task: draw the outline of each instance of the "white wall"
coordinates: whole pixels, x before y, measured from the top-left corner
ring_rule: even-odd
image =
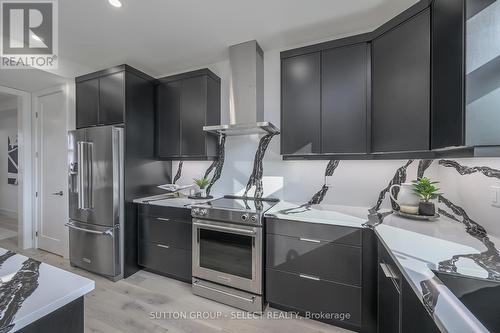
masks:
[[[7,151],[8,137],[17,135],[18,130],[17,123],[17,109],[10,109],[4,110],[0,110],[0,213],[6,213],[10,215],[16,215],[18,210],[17,200],[18,202],[18,186],[7,184],[7,165],[8,167]]]

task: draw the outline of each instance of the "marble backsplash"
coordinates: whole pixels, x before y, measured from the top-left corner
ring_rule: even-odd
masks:
[[[341,161],[283,161],[279,153],[279,140],[265,140],[261,137],[253,136],[229,137],[222,142],[224,147],[219,153],[219,159],[213,162],[184,161],[181,172],[178,172],[179,162],[173,162],[173,174],[177,174],[177,184],[191,184],[193,179],[207,174],[212,180],[211,194],[217,196],[232,194],[253,196],[256,189],[258,194],[262,182],[262,195],[276,197],[282,200],[306,204],[322,203],[372,208],[372,210],[389,209],[395,204],[390,202],[387,190],[393,184],[413,180],[424,174],[434,180],[439,181],[444,197],[455,205],[465,210],[470,218],[478,223],[493,235],[500,236],[500,208],[492,206],[490,190],[492,186],[500,186],[500,158],[483,158],[436,160]],[[325,184],[325,175],[331,175],[330,184]]]

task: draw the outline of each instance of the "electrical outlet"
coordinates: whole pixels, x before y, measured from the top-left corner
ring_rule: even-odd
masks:
[[[496,186],[491,186],[490,189],[490,201],[492,206],[500,208],[500,187]]]
[[[325,176],[325,186],[330,187],[334,186],[333,185],[333,176]]]

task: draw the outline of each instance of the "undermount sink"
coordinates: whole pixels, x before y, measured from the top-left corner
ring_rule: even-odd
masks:
[[[466,277],[458,275],[434,271],[434,273],[450,291],[454,294],[485,327],[492,332],[500,332],[500,318],[499,314],[500,288],[500,282],[497,282],[478,278]]]

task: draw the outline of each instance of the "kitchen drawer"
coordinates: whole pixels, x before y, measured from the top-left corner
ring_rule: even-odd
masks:
[[[157,243],[181,249],[191,250],[192,246],[192,223],[181,220],[177,220],[173,218],[143,216],[139,216],[139,238],[147,242]]]
[[[275,234],[293,237],[299,237],[317,240],[331,241],[337,243],[358,246],[362,246],[362,233],[361,229],[348,227],[331,225],[287,220],[282,219],[266,218],[267,233],[271,234]]]
[[[282,271],[300,274],[305,274],[317,277],[323,280],[327,280],[359,286],[361,286],[362,268],[362,248],[343,245],[338,245],[334,243],[325,241],[318,242],[300,238],[295,238],[279,235],[267,234],[267,267]]]
[[[180,279],[187,282],[190,282],[192,278],[192,252],[185,250],[172,247],[166,247],[162,244],[150,243],[139,240],[139,264],[156,272]]]
[[[321,321],[325,321],[339,326],[346,325],[359,327],[361,324],[361,288],[339,284],[321,280],[318,281],[301,277],[295,274],[283,272],[271,269],[266,269],[267,280],[266,284],[267,300],[274,307],[297,310],[301,312],[308,312],[332,316],[337,315],[343,315],[345,320],[338,320],[331,318],[322,318]]]
[[[191,221],[191,210],[187,208],[171,207],[167,207],[148,204],[139,204],[139,214],[142,215],[156,217],[160,217],[169,218],[173,219],[187,221],[185,222]]]

